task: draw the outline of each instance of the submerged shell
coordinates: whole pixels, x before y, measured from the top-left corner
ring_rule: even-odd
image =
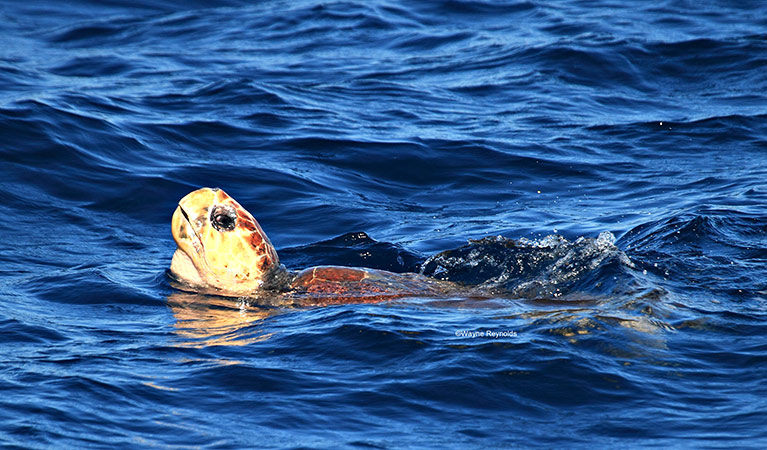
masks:
[[[291,283],[288,291],[282,295],[303,304],[310,299],[312,304],[333,304],[353,302],[372,303],[402,297],[443,297],[464,291],[458,285],[444,282],[413,273],[400,274],[379,270],[331,266],[322,266],[306,269],[298,273]]]

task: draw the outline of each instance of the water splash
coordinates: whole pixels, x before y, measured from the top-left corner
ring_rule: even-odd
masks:
[[[516,240],[500,236],[468,241],[467,245],[432,256],[422,264],[420,273],[442,280],[477,286],[505,296],[532,298],[558,298],[571,293],[585,294],[616,293],[620,288],[625,288],[634,265],[627,255],[615,246],[615,237],[609,232],[603,232],[596,238],[581,237],[572,242],[559,235],[550,235],[538,240],[523,238]],[[619,277],[625,278],[623,285],[617,281]]]

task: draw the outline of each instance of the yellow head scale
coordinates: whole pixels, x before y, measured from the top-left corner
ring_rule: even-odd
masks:
[[[222,190],[217,188],[203,188],[190,193],[180,200],[172,219],[172,234],[178,247],[173,256],[170,270],[176,278],[191,285],[212,287],[230,294],[241,295],[252,293],[262,286],[264,273],[279,265],[279,259],[273,246],[253,216]]]

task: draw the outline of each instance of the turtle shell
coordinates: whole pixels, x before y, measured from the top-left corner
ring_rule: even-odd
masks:
[[[297,274],[290,285],[290,295],[296,299],[305,298],[311,298],[313,304],[372,303],[403,297],[431,297],[448,295],[456,289],[450,283],[446,283],[413,273],[399,274],[380,270],[332,266],[320,266],[303,270]]]

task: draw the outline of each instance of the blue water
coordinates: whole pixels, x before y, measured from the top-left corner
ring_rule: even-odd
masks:
[[[767,38],[767,7],[763,1],[471,1],[413,2],[386,0],[359,2],[277,1],[251,2],[85,1],[3,2],[0,6],[0,315],[0,443],[10,448],[304,448],[627,447],[764,448],[767,444]],[[498,298],[408,298],[386,303],[315,308],[267,307],[251,301],[185,293],[173,288],[165,273],[175,247],[168,227],[179,198],[201,186],[221,186],[257,217],[287,266],[295,269],[325,263],[416,271],[469,284],[491,284]]]

